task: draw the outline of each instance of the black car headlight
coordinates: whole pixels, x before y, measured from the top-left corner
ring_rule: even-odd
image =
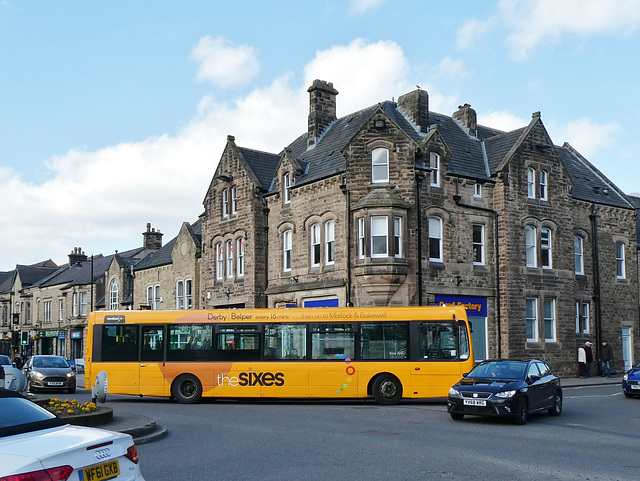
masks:
[[[449,391],[449,397],[454,398],[462,398],[462,396],[458,390],[453,387],[451,387]]]
[[[494,396],[500,398],[507,399],[511,398],[516,394],[516,390],[510,390],[508,391],[504,391],[495,393]]]

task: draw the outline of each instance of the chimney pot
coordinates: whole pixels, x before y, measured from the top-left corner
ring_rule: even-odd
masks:
[[[463,105],[458,107],[457,111],[453,113],[452,118],[462,125],[462,127],[467,130],[469,135],[475,137],[477,134],[477,116],[475,110],[471,108],[471,104],[466,103]]]

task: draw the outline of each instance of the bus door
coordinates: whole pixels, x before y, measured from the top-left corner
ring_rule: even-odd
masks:
[[[461,376],[461,365],[460,360],[466,355],[468,360],[468,345],[465,353],[460,350],[460,338],[457,324],[452,321],[440,321],[436,322],[426,322],[418,323],[418,358],[414,360],[411,372],[411,387],[412,395],[418,397],[446,397],[450,388]],[[465,323],[460,323],[462,328]]]
[[[169,386],[165,379],[164,348],[166,335],[164,326],[144,325],[141,328],[141,347],[139,367],[139,382],[138,386],[139,390],[138,394],[153,396],[165,396],[169,395]]]

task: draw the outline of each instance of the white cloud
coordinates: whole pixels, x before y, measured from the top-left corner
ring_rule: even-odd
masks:
[[[586,158],[589,159],[597,155],[598,152],[604,149],[609,149],[617,145],[617,137],[622,131],[621,126],[615,123],[599,124],[588,118],[582,118],[569,123],[563,128],[557,129],[557,136],[556,143],[568,142]]]
[[[237,46],[231,42],[221,37],[213,39],[205,35],[191,52],[191,58],[201,63],[196,76],[197,81],[208,81],[215,85],[223,87],[242,86],[251,81],[258,74],[259,65],[254,48],[245,44]]]
[[[383,4],[387,0],[351,0],[351,4],[350,9],[352,13],[359,14],[363,14],[369,10],[374,9],[378,7]]]
[[[530,122],[530,119],[523,119],[505,110],[501,111],[489,111],[485,113],[478,113],[477,118],[479,126],[480,125],[508,132],[520,128],[527,126]]]
[[[0,167],[3,201],[0,205],[0,221],[4,232],[0,239],[0,270],[11,270],[16,263],[29,264],[50,258],[62,265],[73,247],[82,247],[88,255],[101,253],[106,255],[140,246],[147,221],[164,233],[164,243],[175,237],[183,221],[194,222],[202,211],[202,203],[228,135],[235,135],[237,145],[276,153],[307,130],[308,96],[307,89],[315,78],[331,81],[341,93],[337,99],[339,116],[364,108],[386,98],[399,95],[415,88],[406,81],[407,61],[402,49],[394,42],[368,42],[360,39],[343,46],[337,46],[321,51],[304,67],[304,84],[292,86],[293,73],[284,73],[265,87],[252,89],[248,94],[217,98],[214,93],[203,96],[198,105],[198,113],[177,136],[161,135],[138,142],[122,143],[94,151],[74,149],[48,160],[44,165],[49,171],[48,182],[37,184],[21,178],[12,170]],[[205,64],[216,57],[212,43],[225,49],[226,40],[202,40],[198,45],[211,54],[198,57]],[[213,80],[220,85],[229,80],[218,77]],[[238,73],[227,70],[228,79]],[[198,73],[204,78],[210,74]]]
[[[457,44],[463,48],[467,48],[482,40],[482,37],[495,30],[506,31],[505,43],[514,59],[525,60],[536,47],[553,46],[567,37],[577,38],[598,35],[613,35],[618,36],[629,35],[640,28],[640,2],[636,0],[609,0],[605,2],[598,0],[501,0],[495,14],[483,21],[477,20],[468,21],[457,33]]]
[[[444,57],[436,67],[436,76],[441,78],[450,79],[461,79],[467,76],[468,74],[464,67],[464,62],[460,59],[455,60],[449,57]]]

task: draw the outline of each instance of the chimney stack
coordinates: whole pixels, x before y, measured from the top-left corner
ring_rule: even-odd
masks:
[[[143,233],[143,247],[147,249],[156,250],[160,249],[162,246],[162,238],[163,234],[158,230],[157,232],[155,228],[151,228],[151,224],[147,222],[147,231]]]
[[[477,133],[476,129],[477,127],[477,119],[475,110],[471,108],[470,104],[466,103],[463,106],[459,106],[457,111],[453,113],[452,118],[462,125],[463,128],[465,128],[470,136],[476,137]]]
[[[308,121],[308,147],[315,145],[316,141],[328,126],[337,119],[336,114],[336,96],[339,92],[334,88],[332,83],[320,80],[314,80],[312,86],[307,90],[310,94],[310,103]]]
[[[80,247],[74,247],[72,251],[68,256],[69,260],[69,266],[72,266],[80,262],[82,262],[87,261],[87,257]]]
[[[428,92],[419,88],[418,89],[403,95],[398,98],[398,105],[417,126],[419,126],[422,133],[427,133],[429,125],[429,115]]]

